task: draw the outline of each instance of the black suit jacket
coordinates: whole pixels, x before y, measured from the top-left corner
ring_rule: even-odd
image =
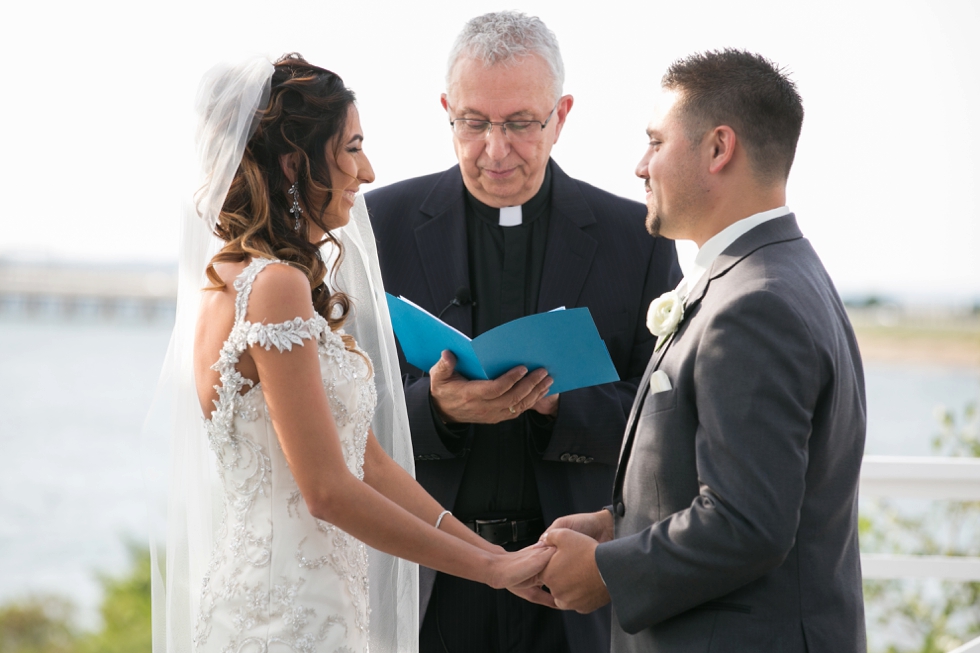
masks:
[[[563,393],[549,445],[534,467],[545,523],[567,514],[598,510],[608,503],[626,421],[638,383],[653,350],[654,340],[644,323],[650,301],[675,286],[681,277],[672,241],[649,237],[644,228],[645,206],[613,195],[569,177],[551,160],[552,180],[551,211],[538,307],[539,312],[561,307],[588,307],[622,381]],[[470,286],[463,183],[458,165],[446,171],[398,183],[367,193],[366,200],[377,239],[381,270],[388,293],[407,297],[435,315],[452,301],[458,288]],[[445,447],[433,423],[430,409],[428,376],[401,360],[419,482],[443,505],[452,509],[466,464],[466,445],[455,455]],[[609,611],[591,615],[565,614],[566,631],[573,650],[592,653],[608,648]],[[465,334],[472,335],[471,309],[454,306],[442,318]],[[424,615],[435,574],[422,568],[420,617]]]

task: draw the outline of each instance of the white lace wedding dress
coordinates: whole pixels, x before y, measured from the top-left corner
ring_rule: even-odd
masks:
[[[224,514],[203,586],[194,640],[196,653],[362,653],[368,650],[368,555],[365,545],[336,527],[310,515],[286,461],[268,414],[261,383],[241,392],[253,383],[235,369],[242,353],[251,345],[282,351],[315,343],[318,348],[322,380],[338,430],[348,469],[361,480],[368,431],[376,401],[375,387],[366,356],[346,350],[339,334],[331,331],[322,315],[271,325],[245,321],[250,290],[257,275],[274,260],[255,258],[233,284],[237,292],[235,323],[213,369],[221,374],[216,407],[206,425],[210,446],[217,458],[223,494]]]

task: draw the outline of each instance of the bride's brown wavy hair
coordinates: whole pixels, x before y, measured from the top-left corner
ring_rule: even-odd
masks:
[[[209,261],[206,272],[211,285],[204,290],[222,290],[227,286],[214,269],[216,262],[243,262],[249,257],[277,258],[303,271],[310,282],[314,308],[335,332],[343,325],[352,309],[349,297],[341,290],[329,291],[327,267],[321,255],[321,246],[329,242],[336,246],[339,253],[329,271],[332,281],[343,258],[343,248],[324,223],[322,217],[333,196],[331,180],[326,161],[327,146],[334,140],[334,149],[338,149],[355,96],[335,73],[312,65],[295,52],[284,56],[275,63],[268,106],[259,112],[258,126],[249,140],[217,220],[213,233],[227,244]],[[301,224],[298,230],[294,227],[296,217],[289,212],[293,200],[285,191],[290,185],[280,162],[282,156],[294,153],[299,157],[297,184],[300,202],[306,209],[300,216]],[[317,244],[309,242],[305,221],[310,221],[325,232],[324,240]],[[325,197],[320,207],[310,206],[311,194]],[[344,336],[346,348],[353,349],[355,341],[349,336]]]

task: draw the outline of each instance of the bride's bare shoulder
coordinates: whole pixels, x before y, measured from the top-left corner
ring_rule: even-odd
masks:
[[[311,289],[307,277],[300,269],[284,263],[268,264],[253,280],[249,294],[246,318],[249,322],[277,323],[300,317],[308,320],[313,314]],[[249,260],[243,262],[223,262],[214,264],[214,271],[224,284],[223,290],[204,292],[201,316],[206,320],[218,314],[234,313],[234,303],[238,293],[233,284],[249,264]]]
[[[218,262],[213,265],[213,270],[223,284],[223,288],[211,288],[202,293],[199,314],[199,322],[207,323],[229,312],[232,316],[234,312],[234,303],[237,292],[234,287],[234,282],[248,265],[248,261],[240,262]],[[208,286],[213,286],[213,280],[210,274],[207,282]]]
[[[232,288],[234,282],[249,264],[249,259],[244,261],[232,262],[226,261],[213,263],[213,270],[227,287],[225,289]]]
[[[281,263],[266,266],[253,282],[246,317],[250,322],[278,323],[296,318],[309,319],[314,313],[310,283],[302,270],[287,264]]]

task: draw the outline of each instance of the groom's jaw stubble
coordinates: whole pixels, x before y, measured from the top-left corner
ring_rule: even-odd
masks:
[[[658,211],[657,207],[653,206],[652,199],[652,192],[649,184],[649,180],[645,180],[644,184],[644,188],[646,192],[646,204],[648,212],[645,221],[645,225],[646,229],[651,236],[656,237],[660,236],[660,233],[662,221]]]
[[[660,216],[652,212],[649,212],[646,218],[645,225],[648,232],[651,236],[656,237],[660,236],[661,222]]]

